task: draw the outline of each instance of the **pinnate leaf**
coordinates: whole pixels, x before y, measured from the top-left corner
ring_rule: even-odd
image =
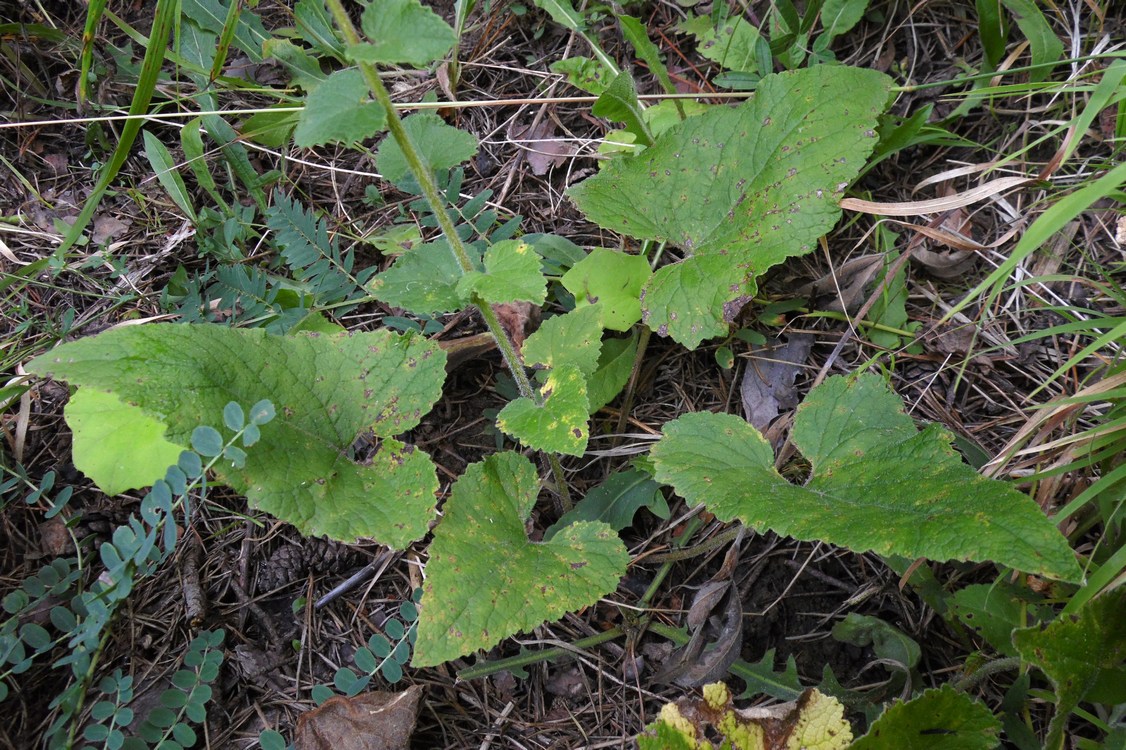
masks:
[[[943,688],[927,690],[920,696],[908,702],[897,702],[875,721],[866,734],[851,745],[851,750],[958,750],[991,750],[997,747],[1001,726],[1000,722],[986,706],[947,684]]]
[[[936,424],[918,433],[899,400],[877,376],[864,375],[852,382],[843,377],[831,378],[811,392],[795,416],[794,442],[813,466],[812,476],[804,486],[791,484],[775,471],[773,451],[755,428],[732,414],[689,413],[664,426],[664,436],[651,451],[658,480],[672,485],[681,496],[693,503],[703,502],[722,521],[738,520],[758,530],[767,529],[802,540],[824,540],[856,551],[946,560],[991,561],[1060,580],[1077,581],[1082,575],[1066,540],[1030,498],[1001,482],[982,478],[950,447],[951,435]]]
[[[546,280],[541,272],[539,256],[529,244],[516,240],[506,240],[490,246],[484,257],[484,271],[475,271],[464,275],[457,284],[457,289],[464,299],[475,292],[484,301],[491,304],[525,301],[540,305],[546,298]]]
[[[724,305],[753,292],[752,279],[785,258],[806,253],[839,218],[838,196],[859,171],[876,142],[876,118],[886,104],[891,79],[878,72],[838,66],[821,66],[763,77],[754,98],[738,108],[716,108],[667,130],[644,152],[612,161],[598,174],[571,190],[571,195],[587,217],[603,227],[639,238],[667,241],[684,249],[694,259],[710,258],[707,268],[684,269],[685,262],[661,268],[650,281],[642,305],[646,323],[689,347],[726,330]]]
[[[545,543],[532,543],[527,537],[524,526],[539,493],[539,481],[533,463],[519,454],[504,451],[469,467],[454,485],[432,543],[413,663],[417,667],[435,665],[496,644],[502,639],[560,617],[567,612],[590,605],[615,588],[628,563],[628,553],[615,532],[604,524],[587,522],[572,525]]]
[[[444,378],[445,354],[423,338],[382,331],[360,334],[273,336],[260,329],[242,330],[223,326],[162,324],[132,327],[65,344],[29,363],[29,371],[112,393],[168,425],[168,440],[186,445],[194,427],[218,420],[227,402],[254,403],[266,397],[277,407],[277,417],[261,428],[261,440],[249,450],[244,468],[217,465],[219,479],[247,496],[253,506],[291,522],[307,535],[323,534],[348,541],[364,536],[398,548],[424,535],[435,512],[436,472],[428,456],[388,438],[413,428],[438,398]],[[370,466],[357,464],[346,457],[356,435],[368,428],[384,439]]]
[[[65,418],[73,433],[73,464],[91,479],[108,495],[116,495],[127,490],[148,486],[163,476],[168,467],[176,464],[184,448],[164,438],[167,426],[114,396],[101,390],[81,388],[73,395],[65,408]]]
[[[612,330],[626,331],[641,319],[640,295],[642,288],[651,275],[649,264],[644,257],[604,248],[594,248],[589,255],[566,272],[561,279],[563,286],[575,296],[577,306],[594,305],[599,308],[602,327]]]
[[[589,435],[589,407],[585,379],[579,369],[573,365],[562,365],[551,372],[540,391],[544,400],[542,405],[523,397],[510,402],[497,416],[497,427],[526,445],[538,450],[581,456],[585,451]]]
[[[379,0],[369,4],[362,15],[361,26],[370,43],[349,46],[348,55],[353,61],[360,62],[392,64],[405,63],[418,67],[422,67],[445,55],[454,44],[455,36],[453,29],[439,16],[416,0]]]
[[[1044,748],[1062,748],[1068,715],[1085,699],[1108,704],[1126,703],[1126,613],[1126,588],[1119,588],[1089,602],[1073,615],[1065,614],[1050,624],[1019,630],[1013,633],[1013,642],[1022,659],[1040,668],[1055,687],[1057,707]]]
[[[294,133],[294,142],[301,147],[310,147],[333,142],[349,145],[363,140],[384,129],[386,125],[386,114],[380,104],[369,100],[369,88],[358,70],[349,69],[335,72],[312,92],[308,95],[305,108],[301,115]]]

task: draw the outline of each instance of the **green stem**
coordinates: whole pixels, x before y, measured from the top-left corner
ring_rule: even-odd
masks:
[[[423,162],[422,158],[412,141],[395,106],[374,65],[360,61],[359,68],[376,101],[386,113],[388,129],[401,150],[409,168],[416,180],[463,274],[473,272],[475,267],[470,254],[457,232],[433,175]],[[500,352],[515,382],[521,396],[540,403],[515,347],[490,305],[475,294],[470,301],[479,311],[487,328],[496,340]],[[358,45],[362,41],[341,0],[326,0],[328,8],[348,45]],[[547,454],[565,512],[572,507],[561,463],[554,454]]]
[[[988,662],[973,672],[962,677],[954,683],[955,689],[964,692],[971,689],[985,679],[997,673],[1021,668],[1023,663],[1020,657],[1007,657]]]
[[[712,551],[735,539],[743,528],[740,524],[736,524],[705,541],[692,547],[672,550],[668,552],[652,555],[646,558],[646,562],[652,562],[671,563],[686,560]]]
[[[572,654],[574,650],[591,648],[613,640],[624,635],[624,631],[617,626],[604,632],[575,641],[572,649],[556,647],[526,653],[513,657],[481,663],[458,672],[457,678],[460,682],[483,677],[502,671],[523,668],[540,662],[562,657]]]

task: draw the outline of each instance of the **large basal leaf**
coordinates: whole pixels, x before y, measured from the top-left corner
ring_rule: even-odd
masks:
[[[261,440],[249,449],[244,469],[220,464],[215,470],[221,480],[246,496],[253,506],[290,522],[307,535],[324,534],[343,541],[366,537],[400,548],[424,535],[435,512],[436,472],[428,456],[387,438],[415,427],[439,396],[444,378],[445,353],[422,338],[383,331],[362,334],[271,336],[260,330],[239,330],[222,326],[165,324],[129,327],[63,345],[29,363],[28,371],[111,393],[168,426],[167,440],[187,446],[194,427],[219,424],[226,403],[252,404],[268,398],[277,408],[277,418],[261,429]],[[384,440],[371,465],[359,465],[347,457],[355,437],[368,428]]]
[[[112,394],[82,387],[71,397],[65,408],[65,418],[74,433],[73,456],[74,465],[109,495],[116,495],[126,490],[146,487],[164,476],[168,467],[176,464],[181,452],[188,446],[174,444],[165,439],[166,426],[158,420],[136,412],[135,408],[123,403]]]
[[[939,689],[926,690],[921,696],[907,702],[897,702],[874,722],[867,733],[851,745],[851,750],[989,750],[997,747],[1001,726],[1000,722],[987,707],[948,684]]]
[[[453,487],[431,545],[413,665],[435,665],[493,645],[511,635],[533,629],[544,622],[589,605],[615,589],[628,564],[628,553],[615,532],[605,524],[589,522],[573,524],[542,544],[530,542],[524,526],[540,490],[535,467],[520,454],[505,451],[470,466]]]
[[[1062,749],[1068,716],[1084,699],[1111,705],[1126,702],[1126,588],[1120,587],[1088,603],[1074,615],[1064,615],[1050,624],[1014,631],[1013,642],[1022,659],[1040,668],[1055,687],[1057,706],[1044,747],[1050,750]]]
[[[1082,575],[1065,538],[1029,497],[998,481],[982,478],[950,447],[951,435],[934,423],[919,433],[902,408],[902,401],[876,376],[864,375],[851,382],[845,377],[832,377],[812,391],[797,412],[792,439],[812,465],[812,476],[804,486],[791,484],[775,471],[773,451],[756,429],[736,415],[689,413],[666,425],[651,453],[658,480],[672,485],[681,496],[693,503],[706,503],[709,510],[724,521],[738,519],[749,526],[804,540],[823,540],[858,551],[946,560],[990,561],[1057,579],[1077,582]]]
[[[885,108],[891,79],[878,72],[838,66],[818,67],[763,77],[754,98],[738,108],[717,108],[667,130],[644,152],[611,161],[600,173],[571,190],[572,197],[589,219],[608,229],[639,238],[667,241],[684,249],[695,262],[710,259],[704,268],[687,261],[661,268],[647,285],[642,302],[645,323],[692,348],[705,338],[723,334],[734,311],[730,305],[753,291],[753,278],[788,257],[808,252],[839,218],[838,197],[858,173],[876,142],[876,117]]]

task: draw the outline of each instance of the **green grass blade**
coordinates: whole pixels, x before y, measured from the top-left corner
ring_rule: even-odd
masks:
[[[169,151],[160,140],[149,131],[145,131],[143,135],[146,154],[157,179],[167,192],[177,207],[187,215],[193,223],[197,223],[197,216],[183,179],[176,167],[175,161]]]
[[[82,112],[89,97],[89,75],[93,58],[93,46],[98,24],[106,7],[106,0],[90,0],[87,13],[82,39],[82,45],[80,61],[80,73],[78,89],[78,110]]]
[[[1027,230],[1015,247],[1010,258],[975,287],[943,317],[942,322],[948,322],[989,289],[983,307],[989,307],[1002,292],[1005,282],[1017,266],[1077,216],[1087,210],[1097,201],[1119,190],[1126,179],[1126,163],[1122,163],[1093,182],[1063,198],[1043,213]]]
[[[236,34],[244,0],[235,0],[229,7],[218,42],[216,52],[210,73],[209,80],[213,82],[218,78],[226,62],[230,46]]]
[[[168,45],[169,35],[179,12],[179,0],[158,0],[149,40],[136,89],[129,110],[129,115],[144,115],[148,110]],[[74,246],[91,220],[104,194],[124,164],[142,126],[142,119],[130,119],[125,122],[120,139],[109,161],[105,166],[94,189],[84,205],[78,217],[67,233],[56,253],[61,255]]]

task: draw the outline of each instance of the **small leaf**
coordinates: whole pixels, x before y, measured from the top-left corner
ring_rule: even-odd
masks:
[[[980,635],[984,640],[1001,654],[1007,656],[1016,656],[1017,652],[1012,642],[1013,631],[1028,624],[1027,614],[1036,614],[1042,607],[1037,601],[1040,597],[1027,589],[1005,582],[998,582],[991,585],[973,585],[955,592],[950,601],[951,611],[963,625]]]
[[[565,365],[573,365],[585,376],[591,376],[597,368],[602,344],[599,309],[588,306],[545,320],[537,331],[527,338],[522,349],[525,365],[552,369]]]
[[[571,268],[561,279],[563,286],[575,296],[577,306],[593,305],[599,309],[602,326],[610,330],[627,331],[641,319],[640,291],[652,273],[648,263],[644,257],[603,248],[594,248],[589,255]]]
[[[484,272],[476,271],[464,275],[457,283],[457,291],[463,299],[475,293],[484,301],[491,304],[525,301],[540,305],[546,298],[546,280],[541,272],[539,257],[529,244],[516,240],[506,240],[492,245],[486,252],[484,258]]]
[[[210,457],[218,456],[223,450],[223,446],[224,442],[221,435],[216,429],[206,426],[201,426],[194,429],[191,435],[191,444],[194,451],[203,456]]]
[[[595,96],[600,96],[615,77],[615,73],[600,61],[585,57],[575,56],[553,62],[550,66],[551,71],[565,76],[569,84]]]
[[[574,365],[564,365],[552,371],[540,391],[544,401],[542,406],[527,398],[519,398],[508,404],[497,416],[497,425],[501,430],[537,450],[580,456],[585,452],[589,434],[589,404],[587,399],[585,379]]]
[[[813,390],[797,412],[792,439],[814,468],[806,486],[792,485],[775,472],[773,451],[755,428],[733,415],[700,413],[685,415],[663,427],[664,437],[651,451],[658,481],[670,483],[681,496],[693,503],[703,502],[722,521],[738,519],[753,528],[805,540],[823,540],[858,551],[946,560],[990,561],[1064,581],[1078,581],[1082,575],[1066,540],[1029,497],[1001,482],[984,479],[963,463],[951,446],[949,434],[935,424],[919,433],[902,409],[902,401],[877,377],[865,374],[852,382],[837,375]]]
[[[396,619],[391,618],[384,623],[383,628],[388,637],[392,640],[397,641],[402,639],[405,633],[405,628],[402,622]]]
[[[1119,587],[1089,602],[1075,614],[1064,614],[1050,623],[1013,632],[1013,642],[1023,660],[1040,668],[1051,681],[1056,691],[1057,708],[1044,744],[1045,748],[1062,748],[1068,716],[1084,700],[1110,704],[1126,703],[1126,628],[1126,588]]]
[[[355,665],[361,672],[368,673],[372,673],[376,670],[378,665],[374,654],[369,648],[358,648],[353,655],[353,661]]]
[[[592,108],[592,114],[625,124],[625,131],[634,135],[637,143],[647,147],[652,144],[653,138],[647,126],[632,77],[627,71],[622,71],[599,96]]]
[[[400,681],[403,677],[403,671],[402,667],[398,661],[391,659],[384,662],[381,667],[381,673],[384,679],[390,684],[394,684]]]
[[[605,523],[618,532],[630,526],[638,510],[645,507],[663,519],[668,517],[669,509],[660,490],[660,485],[646,473],[631,469],[613,474],[604,482],[592,490],[567,513],[545,531],[544,538],[548,541],[560,530],[576,522],[597,521]]]
[[[909,671],[917,665],[921,654],[920,648],[917,642],[892,625],[878,618],[850,612],[845,618],[834,626],[831,632],[833,638],[841,642],[863,647],[871,646],[878,658],[899,664],[903,671]]]
[[[250,419],[252,423],[259,426],[267,424],[277,415],[273,404],[269,399],[264,399],[255,403],[250,410]]]
[[[241,449],[233,445],[229,445],[224,448],[223,453],[224,458],[229,461],[236,468],[241,469],[245,468],[247,457],[247,453]]]
[[[413,665],[432,666],[493,645],[508,636],[531,629],[575,609],[591,605],[616,586],[628,563],[628,554],[616,533],[603,523],[578,523],[563,530],[547,543],[529,542],[524,525],[540,490],[534,465],[521,455],[506,451],[472,465],[454,484],[431,545]]]
[[[403,126],[422,159],[424,167],[432,171],[448,169],[462,163],[476,154],[478,146],[477,139],[470,133],[449,125],[437,114],[423,113],[411,115],[403,120]],[[406,179],[414,179],[398,142],[389,135],[383,141],[378,151],[376,165],[383,177],[398,186]]]
[[[245,415],[241,406],[236,402],[232,401],[227,403],[223,411],[224,424],[229,429],[234,432],[241,430],[245,424]]]
[[[261,436],[260,428],[256,424],[250,423],[246,427],[242,435],[242,443],[244,447],[250,447],[257,443],[260,440]]]
[[[375,656],[381,659],[386,658],[391,652],[392,648],[392,644],[384,635],[376,633],[369,638],[368,645]]]
[[[301,115],[294,133],[294,143],[304,148],[335,142],[349,145],[369,138],[386,127],[386,114],[379,104],[369,100],[370,92],[360,71],[349,69],[333,72],[325,82],[308,95],[305,108]]]
[[[91,479],[108,495],[116,495],[127,490],[148,486],[165,474],[167,467],[178,462],[183,447],[166,439],[166,426],[134,406],[127,404],[112,394],[93,388],[79,388],[71,398],[64,410],[65,418],[73,433],[73,460],[76,467]]]
[[[592,414],[615,399],[627,384],[635,363],[639,335],[635,333],[626,339],[609,338],[603,341],[598,368],[587,382],[589,407]]]
[[[368,4],[361,18],[362,30],[371,43],[349,46],[347,52],[352,61],[388,64],[404,63],[418,67],[423,67],[446,55],[453,45],[456,39],[453,29],[439,16],[416,0],[381,0]]]
[[[907,748],[914,750],[991,750],[997,746],[1001,728],[1000,722],[986,706],[947,684],[941,688],[927,690],[920,696],[908,702],[897,702],[885,711],[871,726],[868,733],[854,742],[849,750],[900,750]]]
[[[441,239],[434,242],[416,246],[408,250],[397,258],[389,269],[374,276],[367,284],[367,290],[380,301],[419,315],[429,315],[456,311],[464,308],[464,303],[456,288],[463,273],[445,240]]]
[[[708,17],[700,17],[684,23],[681,28],[694,36],[697,41],[697,50],[703,57],[716,63],[727,70],[753,73],[758,71],[756,47],[760,36],[759,31],[740,15],[733,15],[715,28]]]

